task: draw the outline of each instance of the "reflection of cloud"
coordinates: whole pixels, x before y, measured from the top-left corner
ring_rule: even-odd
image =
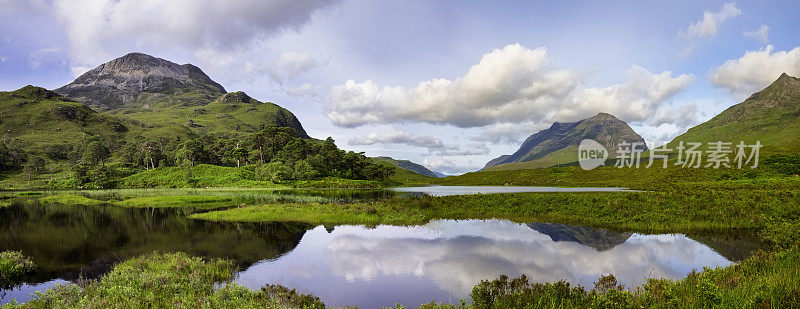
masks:
[[[335,275],[344,276],[348,281],[359,280],[369,281],[378,276],[393,276],[410,275],[431,277],[439,287],[456,295],[465,296],[472,287],[484,279],[496,278],[500,274],[516,275],[525,274],[534,281],[540,282],[562,280],[591,287],[594,280],[601,275],[612,273],[628,287],[636,287],[650,277],[679,278],[695,267],[725,265],[729,262],[705,246],[683,236],[675,235],[648,236],[635,235],[625,243],[607,251],[599,252],[587,246],[572,242],[554,242],[547,237],[523,225],[502,221],[437,221],[425,226],[441,236],[436,238],[417,237],[413,231],[406,237],[383,238],[343,233],[333,238],[324,252],[331,260],[331,270]],[[374,234],[380,234],[380,228]]]
[[[483,280],[496,278],[501,274],[516,276],[524,273],[534,282],[564,280],[590,288],[600,275],[612,273],[627,287],[636,287],[648,277],[681,278],[693,268],[730,264],[727,260],[707,247],[681,235],[633,235],[623,244],[601,252],[576,242],[553,242],[550,237],[524,225],[502,220],[439,220],[420,226],[407,227],[387,226],[368,228],[357,226],[337,226],[330,234],[321,226],[307,232],[295,250],[274,260],[265,260],[240,273],[236,281],[251,288],[258,288],[267,283],[280,284],[319,296],[325,303],[333,306],[354,305],[371,308],[391,305],[398,301],[412,308],[431,300],[446,301],[467,297],[473,286]]]

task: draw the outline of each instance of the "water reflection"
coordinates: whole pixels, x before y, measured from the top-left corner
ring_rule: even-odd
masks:
[[[413,187],[405,187],[391,188],[391,190],[414,195],[421,195],[425,194],[435,196],[461,195],[476,194],[509,193],[538,192],[613,192],[630,191],[624,188],[602,187],[592,188],[594,187],[574,187],[570,188],[560,187],[552,187],[498,186],[435,186]]]
[[[572,228],[571,240],[555,239],[551,235],[566,235],[571,231],[564,226],[545,225],[547,233],[557,229],[560,233],[549,235],[538,231],[544,226],[535,224],[528,225],[499,220],[472,220],[462,221],[443,220],[416,227],[379,226],[373,229],[355,226],[338,226],[330,232],[321,226],[307,232],[294,250],[276,259],[259,262],[239,274],[237,282],[256,289],[266,283],[278,283],[320,296],[329,305],[356,305],[369,308],[391,305],[398,301],[408,306],[415,306],[434,299],[440,301],[456,301],[467,296],[472,287],[483,279],[492,279],[501,274],[516,276],[523,273],[537,282],[564,280],[590,287],[600,275],[612,273],[627,287],[639,286],[648,277],[681,278],[693,269],[729,265],[730,261],[706,246],[682,235],[657,235],[617,234],[605,231],[590,232],[588,228]]]
[[[58,279],[74,281],[78,278],[96,278],[105,273],[114,265],[136,255],[155,251],[164,252],[182,251],[197,256],[232,259],[244,268],[259,260],[274,258],[293,249],[310,226],[302,224],[284,223],[220,223],[192,220],[186,217],[190,209],[144,209],[99,205],[92,206],[51,204],[45,205],[21,200],[8,207],[0,208],[0,251],[10,250],[21,251],[36,263],[37,270],[25,279],[29,285],[21,287],[24,291],[40,283]],[[11,294],[18,295],[23,292],[16,291],[0,297],[0,301],[7,302]]]

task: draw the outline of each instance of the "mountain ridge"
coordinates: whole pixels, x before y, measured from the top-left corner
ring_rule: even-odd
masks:
[[[800,79],[783,73],[772,83],[760,91],[754,93],[745,100],[726,109],[705,122],[691,128],[668,143],[667,147],[673,149],[680,142],[714,142],[719,141],[737,144],[742,140],[747,144],[752,144],[758,141],[763,145],[762,152],[769,153],[789,153],[800,152],[800,96]]]
[[[181,65],[164,59],[137,52],[133,52],[107,62],[82,74],[72,82],[56,89],[54,91],[66,97],[100,108],[111,109],[129,106],[144,107],[157,102],[161,99],[166,99],[166,95],[174,95],[185,94],[187,98],[181,98],[180,103],[196,105],[209,102],[215,98],[226,93],[224,87],[214,81],[199,68],[191,64],[185,64]]]
[[[440,177],[436,172],[432,171],[424,166],[413,162],[408,160],[398,160],[390,157],[384,156],[373,157],[374,159],[381,161],[390,163],[400,168],[425,176],[436,178]]]
[[[599,113],[594,116],[574,122],[566,123],[555,122],[548,128],[535,133],[528,137],[522,144],[517,151],[510,155],[503,155],[488,162],[482,170],[495,169],[501,166],[513,169],[517,167],[526,168],[546,167],[559,164],[577,162],[577,147],[583,139],[593,139],[607,148],[612,156],[618,143],[623,141],[644,143],[644,139],[639,135],[625,122],[608,113]]]

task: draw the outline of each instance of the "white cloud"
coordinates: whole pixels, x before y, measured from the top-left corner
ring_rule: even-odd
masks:
[[[393,130],[391,132],[385,133],[377,133],[373,132],[363,137],[356,137],[352,138],[347,142],[351,145],[363,145],[386,144],[402,144],[424,148],[442,148],[445,146],[443,141],[441,139],[425,134],[413,134],[401,131]]]
[[[31,67],[35,68],[39,68],[43,64],[49,62],[57,62],[62,63],[65,61],[61,57],[60,52],[61,52],[60,48],[54,47],[44,48],[38,49],[34,51],[29,54],[29,59]]]
[[[413,134],[397,130],[393,130],[383,133],[379,133],[373,132],[363,137],[356,137],[349,139],[348,144],[353,145],[395,144],[401,144],[416,147],[427,148],[429,155],[453,156],[457,155],[461,156],[472,155],[484,155],[489,153],[489,149],[483,144],[461,145],[455,145],[447,144],[440,139],[426,134]]]
[[[274,82],[282,85],[285,81],[294,79],[301,75],[310,71],[325,64],[315,59],[308,53],[285,52],[272,59],[267,60],[269,61],[259,60],[246,61],[244,65],[247,78],[252,78],[265,75],[269,77]]]
[[[342,127],[355,127],[367,124],[413,122],[453,125],[459,127],[479,127],[501,123],[520,123],[532,121],[552,121],[575,120],[603,111],[612,113],[625,120],[641,121],[647,119],[662,102],[681,90],[693,80],[693,76],[684,74],[673,78],[670,71],[654,74],[643,68],[635,66],[628,70],[629,79],[627,83],[601,88],[577,89],[581,77],[570,71],[552,69],[545,48],[528,49],[518,44],[512,44],[488,53],[462,77],[453,81],[441,78],[424,81],[409,89],[401,86],[380,86],[369,80],[360,83],[353,80],[331,88],[330,101],[325,115],[335,124]]]
[[[501,121],[510,122],[521,122],[538,113],[541,108],[554,105],[574,88],[578,81],[577,75],[568,71],[550,69],[545,48],[528,49],[518,44],[512,44],[500,49],[496,49],[484,55],[478,64],[472,66],[464,76],[453,81],[441,78],[424,81],[409,89],[399,86],[381,87],[369,80],[358,83],[352,80],[331,89],[330,103],[326,114],[335,124],[345,127],[354,127],[370,123],[386,123],[411,121],[438,124],[449,124],[461,127],[471,127],[482,126]]]
[[[476,136],[472,137],[472,140],[496,144],[518,145],[527,137],[543,129],[546,129],[551,123],[528,121],[527,122],[517,123],[500,123],[489,126],[481,130],[481,132]]]
[[[299,86],[287,89],[285,92],[289,95],[295,98],[304,98],[317,99],[320,95],[320,90],[322,87],[317,85],[313,85],[309,83],[304,83]]]
[[[757,51],[747,51],[741,58],[728,60],[720,66],[712,69],[710,79],[711,83],[720,87],[727,89],[741,99],[745,98],[751,94],[762,89],[770,84],[778,78],[783,72],[793,76],[800,76],[800,46],[788,51],[779,51],[773,52],[774,48],[771,44],[767,46]]]
[[[0,62],[3,62],[4,63],[8,61],[8,58],[5,56],[0,56]]]
[[[234,51],[244,48],[254,41],[272,36],[282,31],[297,29],[309,21],[313,12],[329,5],[336,0],[275,0],[271,1],[249,0],[216,1],[212,0],[179,0],[171,1],[149,0],[55,0],[52,5],[55,16],[64,26],[70,45],[70,54],[74,66],[95,66],[98,62],[128,51],[133,48],[145,49],[149,47],[201,50]]]
[[[698,123],[699,112],[696,104],[691,102],[676,106],[669,105],[664,106],[657,111],[651,122],[652,124],[657,125],[668,123],[673,124],[679,127],[687,127]]]
[[[449,158],[445,157],[437,157],[435,158],[427,158],[423,160],[422,164],[431,170],[436,171],[448,175],[457,175],[465,173],[470,171],[474,171],[480,169],[480,166],[476,164],[472,161],[468,160],[468,164],[464,165],[460,164]]]
[[[749,37],[758,40],[760,43],[764,44],[768,43],[769,26],[763,24],[756,30],[748,31],[744,31],[743,34],[745,37]]]
[[[456,163],[452,160],[448,158],[443,158],[427,159],[428,158],[424,159],[422,165],[432,170],[439,170],[448,169],[451,167],[456,165]]]
[[[692,75],[683,74],[673,77],[671,71],[665,71],[661,73],[655,74],[639,66],[634,66],[627,70],[628,79],[626,83],[597,88],[588,88],[577,92],[573,100],[556,112],[556,119],[564,121],[574,121],[602,112],[610,113],[625,121],[652,121],[654,114],[664,103],[686,87],[695,79]]]
[[[701,20],[691,23],[685,32],[682,28],[679,33],[683,36],[690,39],[695,38],[709,38],[714,36],[718,33],[719,29],[727,19],[741,15],[742,11],[737,7],[735,3],[725,3],[719,11],[715,12],[705,11]]]

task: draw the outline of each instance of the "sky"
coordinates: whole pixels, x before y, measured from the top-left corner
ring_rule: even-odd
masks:
[[[557,122],[573,122],[605,111],[629,123],[645,140],[649,147],[657,147],[768,85],[784,72],[800,77],[800,1],[530,1],[226,0],[0,0],[0,91],[14,90],[30,84],[53,89],[68,83],[91,68],[131,52],[142,52],[178,63],[193,63],[230,91],[242,91],[259,100],[273,102],[293,111],[313,138],[333,137],[340,148],[410,160],[442,173],[457,174],[477,170],[494,157],[515,152],[526,137]]]

